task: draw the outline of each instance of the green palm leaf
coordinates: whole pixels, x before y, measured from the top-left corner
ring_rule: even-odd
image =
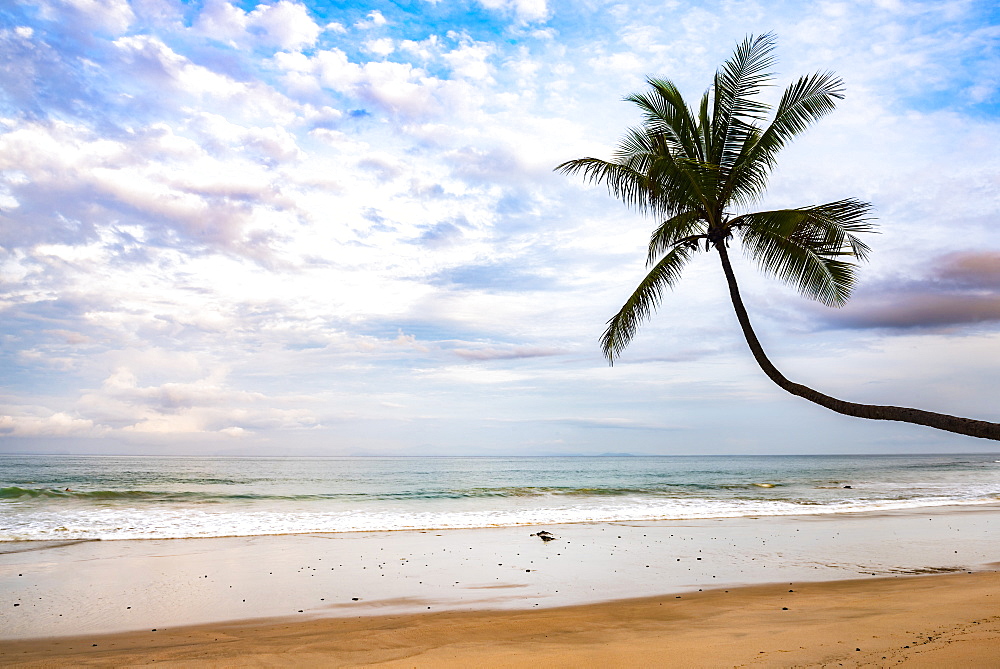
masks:
[[[682,270],[689,260],[694,249],[685,243],[676,246],[659,261],[649,272],[617,314],[608,321],[606,329],[601,338],[601,344],[604,354],[612,364],[633,338],[640,324],[649,318],[662,299],[664,289],[672,286],[680,279]]]
[[[775,117],[764,130],[754,130],[748,134],[740,155],[734,161],[734,177],[723,197],[737,205],[744,206],[758,199],[766,186],[768,177],[776,162],[777,154],[794,136],[802,132],[813,123],[835,109],[836,101],[843,98],[843,81],[829,72],[804,76],[785,90],[775,112]]]
[[[648,78],[647,83],[653,90],[628,96],[624,100],[635,103],[643,113],[643,130],[654,136],[661,137],[663,142],[669,147],[669,152],[678,156],[684,156],[693,160],[706,160],[701,148],[697,140],[698,124],[675,84],[669,80]]]
[[[705,238],[705,223],[701,212],[694,210],[687,210],[668,219],[655,229],[650,238],[647,257],[647,266],[653,265],[658,258],[681,241],[696,243],[700,239]]]
[[[793,285],[804,295],[830,306],[842,306],[849,298],[856,282],[855,265],[843,259],[849,257],[864,259],[870,249],[854,233],[875,231],[867,216],[871,205],[852,198],[819,206],[751,213],[732,220],[731,225],[740,231],[745,251],[765,272]]]
[[[711,160],[727,172],[731,167],[755,121],[765,118],[770,106],[753,98],[773,77],[769,71],[774,63],[773,53],[776,38],[770,33],[755,38],[751,36],[744,40],[716,74],[713,82],[714,102]]]
[[[616,162],[611,162],[596,158],[589,157],[563,162],[556,169],[566,174],[582,173],[584,180],[596,183],[603,183],[608,187],[610,194],[628,205],[644,211],[655,203],[648,187],[648,179],[644,171]]]

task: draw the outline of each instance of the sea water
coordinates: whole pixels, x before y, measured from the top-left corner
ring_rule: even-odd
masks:
[[[489,527],[569,523],[836,514],[946,506],[996,504],[1000,499],[1000,457],[996,454],[979,455],[622,457],[319,457],[0,456],[0,541],[174,538]]]

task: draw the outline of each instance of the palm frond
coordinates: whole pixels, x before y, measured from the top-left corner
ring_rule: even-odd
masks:
[[[715,192],[719,177],[717,168],[713,165],[663,154],[652,161],[647,172],[652,195],[656,201],[656,206],[649,209],[659,216],[671,216],[684,210],[694,209],[704,213],[713,210]]]
[[[870,219],[871,204],[856,199],[850,198],[815,206],[747,214],[732,220],[730,224],[739,227],[755,227],[811,245],[825,253],[833,253],[851,255],[865,261],[870,248],[855,234],[877,232],[877,227]]]
[[[776,42],[774,34],[768,33],[757,37],[749,36],[739,45],[731,58],[727,60],[716,74],[713,81],[714,105],[713,116],[711,160],[725,171],[730,169],[755,121],[764,119],[770,110],[770,106],[753,98],[773,77],[770,69],[774,63],[773,53]]]
[[[642,127],[630,129],[622,139],[614,155],[614,162],[645,175],[649,198],[639,206],[640,210],[659,216],[671,216],[680,211],[691,208],[707,209],[709,199],[715,190],[718,179],[718,170],[696,158],[692,159],[685,153],[674,150],[671,140],[660,133]]]
[[[742,202],[753,200],[763,191],[767,176],[776,163],[777,154],[795,136],[807,129],[810,125],[835,109],[837,100],[843,99],[843,81],[831,72],[822,72],[801,77],[784,91],[771,122],[750,145],[750,149],[735,162],[733,184],[730,190],[732,196]]]
[[[713,143],[712,133],[713,127],[709,109],[711,99],[710,90],[704,93],[701,99],[699,107],[698,128],[698,138],[701,154],[703,160],[710,160]]]
[[[605,356],[611,364],[622,353],[634,336],[640,324],[647,319],[661,302],[664,288],[674,285],[680,278],[681,272],[694,250],[688,244],[681,244],[676,246],[653,267],[616,315],[609,320],[601,339],[601,345]]]
[[[611,195],[621,200],[627,205],[643,210],[649,206],[650,195],[646,175],[642,172],[619,163],[589,157],[564,162],[557,166],[555,170],[569,175],[582,173],[584,179],[592,183],[602,183],[606,185]]]
[[[793,285],[805,296],[831,306],[842,306],[848,299],[854,283],[853,273],[847,271],[851,264],[824,257],[811,248],[770,232],[748,228],[741,231],[746,253],[755,260],[764,272]]]
[[[765,272],[793,285],[804,295],[830,306],[842,306],[849,298],[856,280],[856,264],[844,259],[849,257],[864,261],[870,248],[854,233],[875,232],[875,227],[868,218],[870,204],[853,199],[848,199],[811,207],[760,212],[743,215],[730,222],[741,233],[745,251]]]
[[[766,83],[772,79],[773,73],[769,71],[774,65],[773,53],[776,45],[776,37],[772,32],[757,36],[750,35],[738,46],[731,57],[727,59],[717,73],[715,80],[716,110],[746,119],[761,119],[760,114],[768,112],[769,106],[752,99]]]
[[[844,85],[842,80],[831,72],[819,72],[803,76],[785,90],[775,112],[775,117],[763,133],[762,142],[781,143],[787,142],[791,137],[804,131],[807,127],[835,109],[836,101],[844,98]]]
[[[703,215],[698,210],[689,210],[680,213],[666,220],[657,227],[651,235],[648,248],[647,261],[647,266],[653,265],[659,257],[679,242],[683,240],[694,241],[702,237],[706,227]]]
[[[686,157],[692,160],[705,160],[697,136],[698,125],[692,112],[674,83],[665,79],[647,78],[647,84],[651,87],[651,91],[629,95],[624,100],[635,103],[643,113],[643,128],[649,133],[661,136],[673,154]]]
[[[727,207],[740,208],[745,208],[757,201],[766,189],[771,170],[771,165],[768,161],[752,160],[750,157],[762,133],[759,128],[749,128],[746,133],[746,138],[740,148],[740,152],[733,160],[734,168],[727,173],[725,182],[719,194],[719,198]]]

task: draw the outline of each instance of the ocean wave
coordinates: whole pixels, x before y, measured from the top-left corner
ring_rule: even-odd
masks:
[[[126,539],[449,528],[589,522],[663,521],[743,516],[818,515],[1000,502],[1000,471],[990,456],[956,456],[788,458],[781,457],[711,458],[558,458],[480,459],[476,458],[356,459],[179,459],[35,457],[16,461],[4,458],[0,483],[0,539]]]
[[[609,487],[531,486],[487,487],[442,489],[422,489],[399,491],[371,491],[364,493],[342,492],[297,494],[240,493],[236,492],[223,494],[208,492],[182,491],[120,490],[87,490],[48,488],[27,488],[16,486],[0,488],[0,500],[13,501],[37,500],[120,501],[138,502],[143,501],[267,501],[375,500],[386,501],[441,499],[571,497],[676,496],[687,496],[714,491],[752,491],[781,487],[779,483],[737,483],[713,485],[699,484],[661,484],[645,487]]]
[[[40,512],[0,517],[0,541],[51,540],[114,540],[187,538],[416,530],[424,531],[474,528],[609,522],[677,521],[746,517],[809,516],[916,510],[938,507],[998,504],[1000,496],[978,499],[951,499],[939,498],[872,501],[851,500],[825,505],[807,501],[676,500],[660,503],[614,503],[494,509],[490,510],[430,512],[387,510],[313,512],[309,511],[238,511],[216,508],[212,510],[170,507],[90,508]]]
[[[0,488],[0,500],[11,500],[16,501],[38,499],[69,500],[99,500],[103,501],[122,500],[133,501],[162,499],[167,500],[193,499],[206,496],[200,493],[186,492],[170,492],[166,493],[151,491],[125,490],[102,490],[82,491],[70,489],[32,488],[23,488],[15,486]]]

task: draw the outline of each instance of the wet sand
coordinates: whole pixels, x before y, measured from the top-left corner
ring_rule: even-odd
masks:
[[[526,527],[468,530],[79,543],[15,542],[0,549],[0,665],[22,660],[35,666],[110,665],[175,662],[188,665],[200,658],[209,666],[332,666],[401,661],[401,666],[522,666],[540,661],[556,666],[664,664],[663,656],[682,666],[790,665],[825,662],[827,654],[846,666],[902,658],[985,657],[977,638],[987,638],[992,664],[933,662],[926,666],[1000,666],[996,631],[1000,585],[993,570],[999,552],[1000,508],[989,506],[872,514],[550,526],[557,539],[545,543]]]
[[[711,667],[733,666],[954,667],[996,667],[1000,662],[1000,572],[743,587],[597,604],[526,611],[458,611],[404,615],[219,624],[164,630],[0,643],[0,663],[6,666],[182,666],[186,667],[277,666],[317,667],[376,666],[393,667],[623,667],[656,666]]]

